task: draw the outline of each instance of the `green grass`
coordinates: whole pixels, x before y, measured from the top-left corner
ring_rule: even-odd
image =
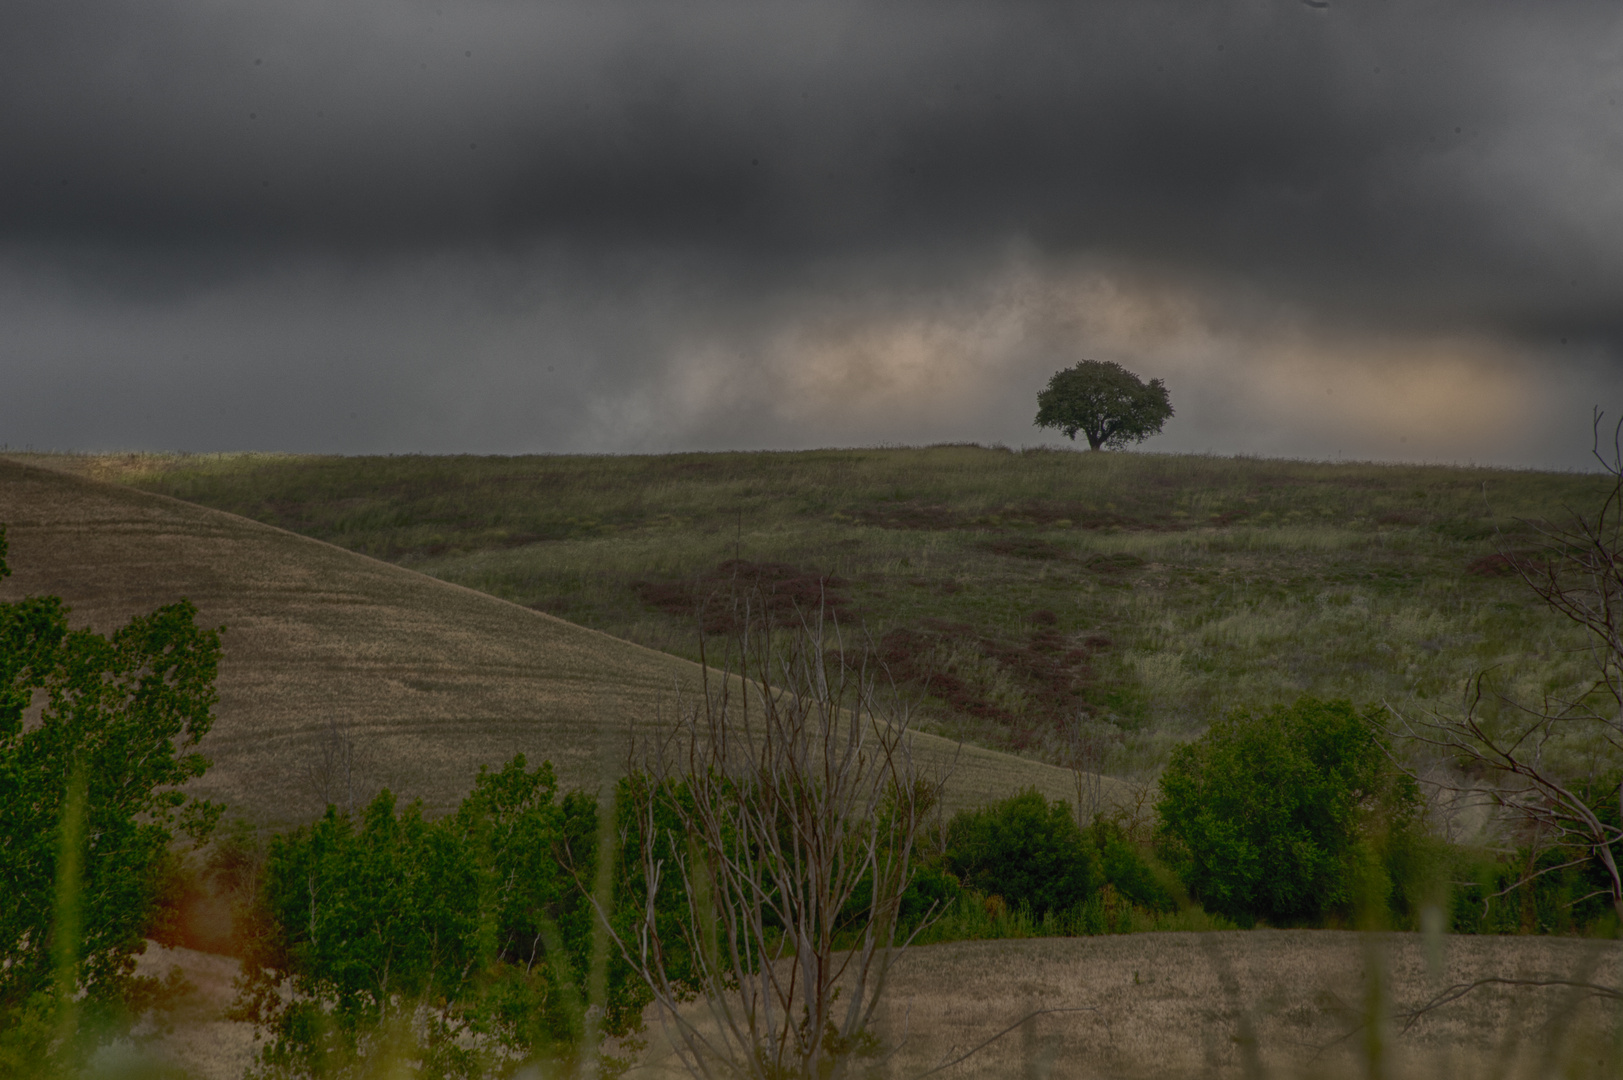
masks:
[[[1233,924],[1219,915],[1210,914],[1194,904],[1173,912],[1155,912],[1125,902],[1109,886],[1099,891],[1088,905],[1075,911],[1050,911],[1038,916],[1026,910],[1007,908],[999,898],[990,901],[979,893],[965,892],[955,899],[919,933],[912,943],[922,946],[949,942],[1087,936],[1155,932],[1198,932],[1236,929]]]
[[[1496,666],[1510,690],[1531,694],[1576,683],[1582,671],[1581,640],[1485,558],[1532,542],[1520,518],[1560,517],[1563,506],[1593,506],[1604,488],[1598,475],[1497,470],[942,446],[926,448],[610,457],[315,457],[248,455],[99,457],[48,462],[257,519],[401,564],[680,656],[697,656],[698,618],[680,600],[731,581],[730,559],[745,560],[744,577],[772,581],[796,574],[827,575],[845,621],[924,704],[929,728],[1058,761],[1076,750],[1067,725],[1084,714],[1112,772],[1152,769],[1170,746],[1236,705],[1262,707],[1304,694],[1447,708],[1473,673]]]

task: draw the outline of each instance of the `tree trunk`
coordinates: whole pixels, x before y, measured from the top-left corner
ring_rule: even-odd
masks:
[[[1609,839],[1603,833],[1600,848],[1603,864],[1610,875],[1613,905],[1619,921],[1619,925],[1623,927],[1623,875],[1620,875],[1618,867],[1611,852]],[[1618,797],[1620,814],[1623,814],[1623,784],[1620,784]]]
[[[1603,833],[1595,849],[1598,853],[1610,879],[1610,889],[1612,900],[1620,925],[1623,925],[1623,877],[1613,856],[1607,839]],[[1620,801],[1623,801],[1623,790],[1620,790]]]

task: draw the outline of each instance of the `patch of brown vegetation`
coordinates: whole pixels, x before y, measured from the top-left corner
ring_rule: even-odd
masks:
[[[836,619],[848,613],[850,600],[841,590],[849,583],[840,577],[783,563],[730,559],[710,570],[680,579],[640,579],[631,586],[641,600],[650,607],[667,614],[697,620],[703,633],[711,635],[732,635],[754,625],[789,626],[822,615]]]
[[[1130,553],[1116,553],[1112,554],[1095,554],[1084,561],[1089,570],[1104,575],[1120,575],[1140,569],[1146,565],[1145,560]]]
[[[1090,692],[1096,684],[1091,658],[1111,644],[1109,638],[1094,634],[1078,640],[1060,633],[1054,612],[1041,609],[1030,616],[1031,626],[1024,639],[1006,639],[982,634],[966,623],[932,620],[915,627],[894,628],[878,642],[878,656],[892,680],[939,700],[953,713],[997,724],[1006,731],[1011,746],[1024,750],[1040,732],[1056,730],[1080,713],[1090,711]],[[967,654],[990,661],[996,676],[988,679],[983,669],[969,675],[942,660],[944,656]],[[996,699],[992,693],[1000,682],[1017,688],[1020,700],[1018,710]]]
[[[1510,576],[1531,568],[1531,564],[1539,553],[1529,550],[1519,550],[1510,552],[1497,552],[1480,556],[1466,565],[1466,572],[1475,576],[1488,577],[1501,577]]]
[[[946,506],[913,502],[901,502],[860,508],[850,515],[863,524],[885,528],[915,530],[951,530],[965,527],[970,523],[967,516]]]
[[[1093,530],[1116,529],[1135,531],[1164,531],[1188,528],[1191,523],[1173,518],[1164,510],[1130,512],[1073,501],[1051,500],[1031,500],[980,513],[960,511],[944,505],[909,500],[871,505],[850,511],[850,516],[861,523],[883,528],[909,530],[1002,529],[1012,527],[1077,528]],[[1243,511],[1230,511],[1224,521],[1243,515]]]
[[[998,555],[1042,561],[1069,560],[1073,558],[1069,551],[1057,544],[1037,536],[1015,533],[984,542],[979,545],[982,549]]]

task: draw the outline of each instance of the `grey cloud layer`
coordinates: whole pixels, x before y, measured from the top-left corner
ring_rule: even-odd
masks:
[[[0,64],[0,129],[11,165],[0,180],[0,231],[14,239],[122,244],[389,249],[546,239],[696,248],[771,262],[895,246],[956,246],[1016,232],[1048,250],[1101,248],[1381,294],[1447,273],[1440,299],[1467,310],[1531,291],[1562,311],[1618,279],[1623,220],[1612,179],[1623,162],[1619,17],[1607,6],[1426,5],[1418,16],[1393,5],[1212,4],[487,3],[68,4],[18,1]]]
[[[277,293],[248,305],[320,326],[328,316],[298,301],[301,266],[322,265],[321,290],[355,289],[376,312],[424,319],[425,300],[375,290],[418,266],[506,265],[460,279],[481,317],[440,309],[444,327],[484,318],[551,338],[529,350],[510,340],[487,362],[530,386],[533,365],[590,364],[576,386],[595,401],[634,397],[661,376],[671,346],[703,338],[756,344],[782,327],[893,299],[899,313],[973,292],[1011,245],[1054,273],[1103,260],[1191,283],[1242,287],[1342,332],[1496,334],[1558,364],[1562,339],[1602,373],[1623,365],[1623,16],[1612,3],[1297,3],[822,2],[217,2],[162,0],[140,5],[12,0],[0,44],[0,254],[97,320],[168,304],[172,319],[142,322],[155,353],[182,324],[248,383],[254,363],[223,306],[186,324],[174,306],[231,281]],[[345,380],[407,370],[423,387],[445,375],[377,346],[355,350]],[[52,336],[44,321],[2,341],[18,364]],[[624,305],[620,320],[580,311],[603,301]]]

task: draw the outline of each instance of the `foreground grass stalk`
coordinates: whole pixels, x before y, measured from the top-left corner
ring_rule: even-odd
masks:
[[[1392,1074],[1390,1057],[1392,1001],[1386,953],[1378,934],[1372,931],[1366,933],[1364,945],[1365,957],[1363,1045],[1366,1078],[1370,1080],[1388,1080]]]
[[[602,1023],[608,1004],[608,967],[612,942],[610,928],[600,916],[593,919],[587,982],[587,1007],[583,1017],[579,1074],[582,1080],[592,1080],[599,1070],[602,1046]],[[617,785],[609,785],[609,797],[599,802],[593,890],[594,912],[614,911],[615,871],[614,853],[618,850],[617,814],[618,806]]]
[[[79,950],[82,938],[82,901],[86,835],[87,783],[82,767],[75,763],[69,779],[60,821],[52,948],[56,1005],[58,1012],[58,1045],[64,1057],[69,1056],[78,1032],[77,992],[80,966]]]

